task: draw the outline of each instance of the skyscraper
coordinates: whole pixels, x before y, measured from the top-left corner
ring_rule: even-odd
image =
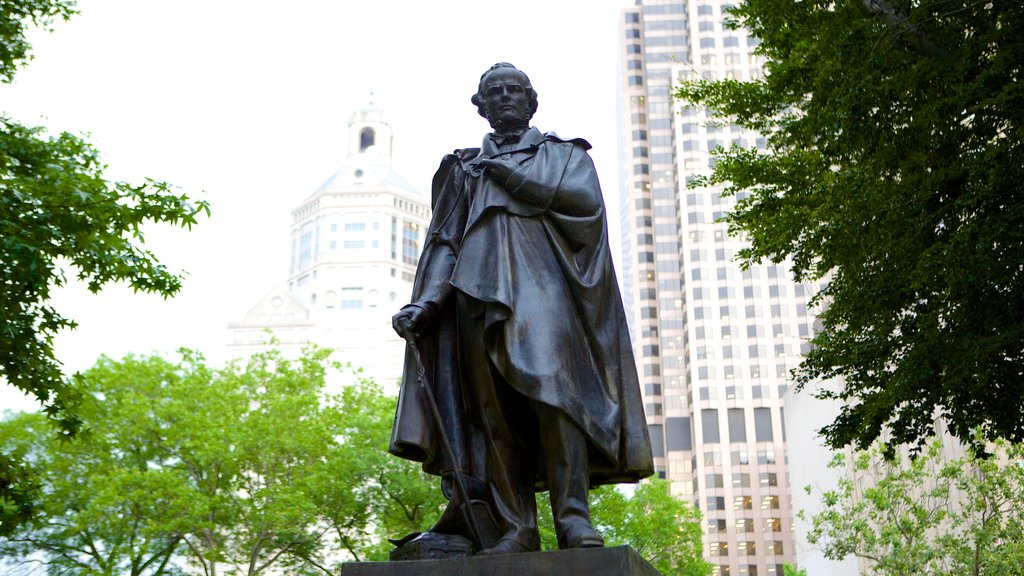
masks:
[[[285,351],[293,353],[307,342],[338,349],[337,359],[350,362],[383,384],[395,384],[401,375],[404,342],[392,331],[390,317],[408,301],[429,215],[429,204],[392,168],[392,131],[381,110],[371,106],[355,111],[348,124],[348,156],[336,172],[293,210],[290,236],[291,260],[285,286],[272,289],[247,315],[244,321],[229,325],[231,354],[237,358],[267,347],[267,330],[271,330]]]
[[[783,564],[795,560],[783,403],[789,371],[798,364],[812,330],[813,315],[806,306],[814,287],[793,283],[786,265],[756,265],[744,271],[733,258],[744,239],[730,237],[721,218],[737,200],[720,196],[720,188],[688,188],[694,177],[710,172],[710,151],[719,146],[765,147],[763,138],[733,125],[710,122],[702,111],[671,100],[672,86],[689,78],[749,80],[763,74],[759,57],[751,53],[758,40],[743,31],[724,28],[726,3],[719,0],[640,0],[622,11],[620,23],[620,118],[622,277],[658,474],[672,480],[674,493],[693,500],[705,516],[705,555],[715,566],[714,575],[781,576]]]

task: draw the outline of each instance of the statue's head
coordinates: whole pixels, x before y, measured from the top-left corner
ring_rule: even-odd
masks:
[[[477,93],[470,99],[477,107],[479,114],[488,120],[494,130],[528,126],[530,120],[536,111],[538,104],[538,97],[527,76],[509,63],[496,63],[481,76]]]

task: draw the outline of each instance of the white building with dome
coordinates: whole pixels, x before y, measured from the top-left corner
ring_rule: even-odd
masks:
[[[269,291],[248,313],[242,321],[228,324],[230,357],[242,358],[269,347],[271,332],[286,355],[295,357],[307,341],[338,350],[335,358],[358,367],[384,385],[396,383],[401,374],[404,342],[392,331],[390,318],[408,300],[430,213],[428,201],[392,169],[392,130],[381,111],[371,106],[354,112],[349,122],[349,154],[337,171],[293,210],[290,237],[291,252],[289,272],[282,285]]]

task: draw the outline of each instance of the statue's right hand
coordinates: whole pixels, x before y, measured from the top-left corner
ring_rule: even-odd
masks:
[[[430,308],[428,305],[410,304],[402,308],[400,312],[393,316],[392,322],[393,328],[401,337],[408,340],[419,334],[428,322],[430,315]]]

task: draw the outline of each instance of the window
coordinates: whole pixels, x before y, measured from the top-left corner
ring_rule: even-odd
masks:
[[[744,465],[749,464],[749,452],[741,450],[739,451],[735,451],[731,453],[731,461],[733,465]]]
[[[749,541],[751,542],[737,542],[737,553],[740,555],[756,556],[757,552],[755,542]]]
[[[706,497],[706,506],[709,511],[721,510],[725,510],[725,501],[724,497]]]
[[[755,438],[757,442],[769,442],[774,440],[772,427],[771,412],[770,408],[754,408],[755,434]]]
[[[718,412],[714,409],[706,409],[701,411],[703,439],[705,443],[720,443],[720,437],[718,423]]]
[[[370,147],[374,145],[375,141],[375,134],[372,128],[367,127],[362,129],[360,133],[360,152],[364,152]]]
[[[744,412],[743,408],[730,408],[727,413],[729,428],[729,439],[731,443],[747,442]]]

